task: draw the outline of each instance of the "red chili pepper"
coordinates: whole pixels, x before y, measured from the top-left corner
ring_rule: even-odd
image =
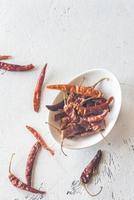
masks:
[[[82,173],[80,179],[81,182],[84,187],[89,195],[92,196],[97,196],[102,190],[102,186],[100,190],[97,194],[91,194],[87,189],[85,185],[88,183],[89,183],[90,180],[93,175],[94,172],[98,166],[100,162],[102,155],[102,151],[100,150],[98,150],[96,155],[95,156],[91,161],[86,167]]]
[[[40,103],[41,91],[45,76],[46,73],[47,63],[43,68],[40,75],[35,88],[33,101],[34,111],[37,112],[38,112],[40,107]]]
[[[17,177],[11,172],[11,165],[12,159],[14,154],[13,154],[10,161],[9,168],[9,176],[8,176],[11,183],[11,184],[17,188],[19,188],[19,189],[34,193],[42,194],[46,194],[46,192],[45,191],[41,191],[34,188],[24,183]]]
[[[11,64],[3,62],[0,62],[0,69],[1,69],[9,71],[17,71],[15,72],[20,71],[28,71],[33,69],[34,67],[35,66],[31,64],[27,65],[21,65]]]
[[[6,55],[0,55],[0,60],[4,60],[12,58],[12,56]]]
[[[27,185],[31,186],[31,182],[32,172],[33,167],[36,156],[41,146],[42,145],[38,142],[36,142],[33,146],[28,156],[27,162],[26,165],[26,169],[25,173],[27,184]]]
[[[47,150],[52,154],[50,155],[54,155],[54,150],[53,150],[50,148],[48,146],[42,137],[39,132],[38,132],[33,128],[29,126],[26,126],[26,127],[33,135],[41,145],[41,146]]]

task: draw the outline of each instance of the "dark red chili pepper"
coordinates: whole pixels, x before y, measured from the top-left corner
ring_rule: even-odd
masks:
[[[72,138],[76,136],[76,135],[81,133],[85,131],[85,129],[78,124],[74,123],[70,123],[66,128],[66,129],[61,130],[62,133],[64,138]]]
[[[38,112],[40,107],[40,103],[41,93],[42,87],[44,80],[46,72],[47,64],[43,67],[43,68],[41,72],[35,88],[33,100],[34,111],[37,112]]]
[[[0,60],[4,60],[12,58],[12,56],[6,55],[0,55]]]
[[[103,111],[103,110],[108,108],[109,104],[113,101],[113,97],[111,96],[106,102],[98,105],[85,107],[83,106],[78,106],[77,110],[78,108],[78,114],[81,114],[83,116],[94,115],[98,115],[98,112],[100,115]]]
[[[57,121],[58,121],[62,119],[62,118],[67,116],[65,112],[62,112],[55,114],[54,118],[56,122]]]
[[[101,98],[88,98],[83,101],[81,105],[86,106],[92,106],[99,105],[106,102],[106,99],[103,97],[99,97]]]
[[[17,188],[19,188],[19,189],[34,193],[42,194],[46,194],[46,192],[45,191],[41,191],[30,186],[24,183],[17,177],[11,172],[11,165],[12,159],[14,154],[13,154],[10,161],[9,168],[9,176],[8,176],[11,183],[11,184]]]
[[[31,182],[32,172],[33,167],[36,156],[41,146],[42,145],[38,142],[36,142],[33,146],[28,156],[27,162],[26,165],[26,169],[25,173],[27,185],[31,186]]]
[[[86,167],[82,173],[80,179],[81,182],[84,187],[88,193],[89,194],[92,196],[96,196],[97,195],[101,192],[102,188],[102,186],[100,190],[97,194],[91,194],[87,189],[85,185],[88,183],[89,183],[90,180],[93,175],[94,172],[98,166],[102,157],[102,151],[100,150],[98,150],[96,155],[95,156],[91,161]]]
[[[54,151],[50,148],[48,146],[42,137],[39,132],[38,132],[33,128],[29,126],[26,126],[26,127],[33,135],[41,145],[41,146],[47,150],[52,154],[50,155],[54,155]]]
[[[102,114],[94,116],[94,115],[81,118],[80,121],[83,120],[84,120],[90,123],[99,121],[103,120],[106,116],[108,114],[109,110],[107,109],[108,110],[104,110]]]
[[[34,67],[35,66],[31,64],[29,65],[20,65],[12,64],[1,62],[0,63],[0,69],[6,70],[9,71],[17,71],[15,72],[20,71],[28,71],[33,69]]]
[[[62,100],[62,101],[56,104],[52,105],[47,105],[45,106],[49,109],[47,110],[54,111],[58,111],[59,109],[63,109],[64,105],[64,100]]]

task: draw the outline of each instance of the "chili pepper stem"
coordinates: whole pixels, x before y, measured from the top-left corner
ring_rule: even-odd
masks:
[[[85,103],[87,103],[85,102],[94,98],[92,97],[90,97],[86,99],[82,102],[81,103],[80,105],[83,105]]]
[[[85,80],[85,76],[83,76],[78,86],[79,86],[79,87],[83,85],[81,84],[83,84]]]
[[[60,132],[61,130],[49,122],[45,122],[45,124],[47,124],[55,129]]]
[[[102,186],[101,186],[99,191],[95,194],[93,194],[90,192],[89,191],[86,186],[86,184],[85,184],[80,181],[81,184],[84,188],[87,193],[92,197],[98,196],[101,192],[103,188]]]
[[[58,128],[52,124],[48,122],[44,122],[47,124],[51,126],[61,133],[61,152],[66,156],[68,155],[64,152],[63,147],[64,138],[62,132],[60,131],[62,130]]]
[[[15,154],[14,152],[11,156],[9,164],[9,174],[11,174],[11,167],[13,158]]]
[[[62,91],[64,103],[65,106],[67,104],[66,95],[64,91]]]
[[[66,157],[67,155],[64,151],[63,149],[64,137],[62,133],[61,136],[61,151]]]
[[[105,137],[102,132],[101,130],[100,133],[105,142],[109,145],[111,145],[111,144]]]
[[[105,80],[109,80],[109,78],[105,77],[101,79],[95,83],[92,87],[94,88],[101,82]]]

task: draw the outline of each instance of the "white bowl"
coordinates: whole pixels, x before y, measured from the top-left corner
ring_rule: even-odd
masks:
[[[121,106],[121,90],[120,85],[117,79],[114,75],[114,74],[107,70],[102,68],[97,68],[99,69],[92,69],[85,72],[75,77],[70,83],[73,84],[79,84],[83,78],[84,77],[85,79],[83,85],[86,86],[91,86],[96,82],[102,78],[106,77],[110,79],[109,80],[105,80],[98,85],[97,88],[102,90],[104,97],[108,98],[108,97],[112,96],[114,97],[114,101],[112,104],[112,108],[110,112],[107,116],[106,119],[106,128],[103,132],[103,136],[106,137],[110,132],[114,126],[119,114]],[[102,140],[104,139],[100,133],[90,136],[83,137],[70,139],[65,139],[64,142],[64,147],[67,148],[72,149],[76,149],[85,148],[96,144]],[[54,139],[59,143],[60,143],[60,135],[58,131],[54,128],[51,126],[49,126],[50,131]],[[56,126],[57,127],[59,127],[59,123],[54,121],[54,118],[55,112],[49,112],[49,117],[48,122]],[[60,92],[56,97],[54,101],[53,100],[53,104],[55,104],[59,102],[63,99],[63,94]]]

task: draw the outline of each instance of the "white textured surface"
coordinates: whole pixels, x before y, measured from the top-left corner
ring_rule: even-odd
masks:
[[[25,127],[26,124],[32,125],[43,133],[49,144],[53,146],[56,150],[56,156],[52,157],[45,151],[40,152],[35,170],[36,188],[44,181],[43,188],[49,192],[42,200],[87,200],[91,198],[80,188],[76,187],[76,194],[65,194],[71,189],[71,185],[74,180],[78,180],[82,170],[95,153],[98,148],[104,149],[104,158],[100,168],[100,173],[94,178],[92,183],[89,188],[94,192],[98,191],[100,184],[104,186],[102,193],[93,199],[98,200],[134,200],[133,186],[134,168],[133,169],[134,157],[134,138],[133,134],[134,126],[134,109],[133,105],[134,99],[134,58],[133,54],[134,50],[134,0],[76,0],[44,0],[0,0],[0,54],[11,54],[15,58],[10,62],[23,64],[32,62],[38,66],[36,70],[26,73],[13,73],[7,72],[0,75],[0,159],[0,199],[5,200],[39,200],[40,197],[23,192],[11,186],[8,180],[8,164],[12,152],[16,153],[13,164],[13,171],[24,180],[24,171],[26,158],[29,151],[35,140],[28,132]],[[112,143],[110,147],[104,142],[85,150],[75,151],[66,150],[68,157],[64,157],[61,153],[58,145],[54,144],[47,127],[44,123],[47,119],[48,113],[45,108],[45,104],[51,103],[55,93],[51,91],[46,91],[43,96],[41,109],[39,114],[34,113],[32,107],[32,98],[34,87],[42,65],[48,61],[49,67],[47,73],[47,83],[62,82],[68,82],[76,75],[94,66],[107,68],[114,73],[122,84],[123,98],[122,108],[119,120],[112,132],[107,139]]]

